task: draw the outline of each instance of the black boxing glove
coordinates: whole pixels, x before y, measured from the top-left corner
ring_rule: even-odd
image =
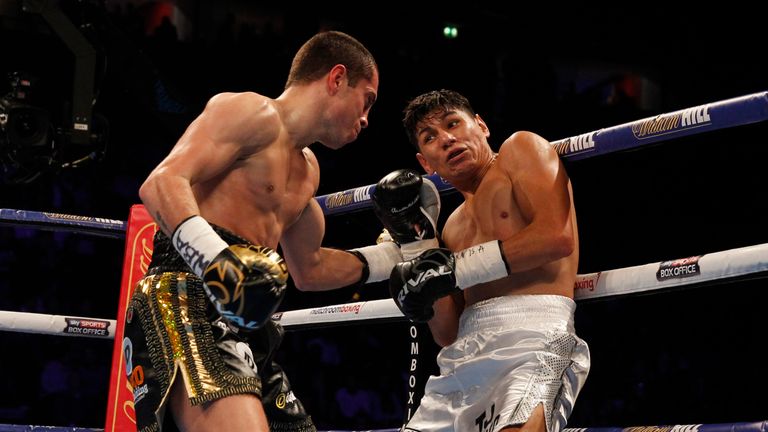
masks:
[[[287,267],[280,255],[269,247],[253,245],[231,245],[219,253],[206,268],[203,279],[206,292],[223,318],[241,329],[254,330],[265,324],[276,310],[284,297],[288,275]]]
[[[426,249],[438,247],[437,232],[437,221],[440,211],[440,195],[435,185],[428,179],[424,179],[417,171],[406,169],[401,169],[392,172],[381,179],[377,184],[372,196],[372,200],[375,213],[395,241],[400,244],[404,259],[408,260],[418,255]]]
[[[257,329],[267,322],[280,304],[284,296],[288,275],[287,268],[281,256],[269,247],[252,245],[228,245],[201,216],[192,216],[177,227],[172,236],[172,241],[176,249],[195,274],[203,279],[205,292],[223,318],[238,328],[246,330]]]
[[[454,255],[450,250],[442,248],[428,250],[412,260],[399,263],[393,268],[389,281],[389,287],[390,293],[401,312],[410,320],[414,322],[427,322],[434,316],[433,303],[440,298],[461,291],[457,286],[455,270],[456,262]]]
[[[453,253],[443,248],[427,250],[417,257],[397,264],[392,271],[389,281],[390,293],[403,314],[413,322],[426,322],[434,315],[432,305],[437,299],[460,291],[469,287],[509,276],[509,272],[500,241],[492,240]]]

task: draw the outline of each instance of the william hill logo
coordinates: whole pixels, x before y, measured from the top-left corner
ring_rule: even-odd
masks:
[[[636,139],[643,139],[678,132],[684,130],[707,125],[711,123],[711,119],[709,113],[709,105],[704,105],[667,114],[660,115],[653,118],[638,121],[631,124],[631,130]]]
[[[370,192],[372,185],[361,187],[358,188],[335,193],[328,196],[326,200],[326,207],[329,209],[343,207],[355,203],[370,200]]]
[[[565,155],[578,153],[586,151],[590,151],[594,149],[595,145],[594,137],[597,132],[591,132],[562,140],[556,141],[552,143],[557,153],[562,156]]]

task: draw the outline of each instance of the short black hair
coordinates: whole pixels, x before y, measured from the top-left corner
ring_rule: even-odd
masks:
[[[403,125],[409,140],[418,150],[418,139],[416,135],[418,124],[430,115],[437,113],[444,112],[451,109],[456,109],[464,111],[474,117],[475,112],[467,98],[455,91],[451,90],[442,89],[425,93],[410,100],[404,110]]]

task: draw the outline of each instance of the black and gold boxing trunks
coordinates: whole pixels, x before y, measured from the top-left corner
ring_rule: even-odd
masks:
[[[133,392],[138,432],[161,431],[168,393],[174,380],[181,375],[192,405],[198,405],[232,395],[252,393],[260,397],[272,431],[315,432],[316,428],[299,400],[293,393],[290,384],[281,367],[272,359],[283,337],[283,328],[272,320],[253,332],[239,332],[223,320],[205,294],[202,280],[195,275],[174,249],[168,237],[159,232],[155,235],[153,257],[146,275],[136,286],[127,310],[123,348],[126,364],[126,371]],[[224,229],[214,226],[215,231],[229,244],[247,244],[247,241]]]

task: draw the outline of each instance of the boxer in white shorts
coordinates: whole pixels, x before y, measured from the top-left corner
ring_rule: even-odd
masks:
[[[417,159],[427,173],[437,173],[463,195],[464,201],[448,217],[442,230],[443,249],[437,244],[424,248],[422,253],[395,266],[390,277],[390,292],[403,313],[414,322],[428,322],[434,340],[443,348],[438,357],[441,375],[428,379],[423,400],[404,430],[419,431],[495,432],[500,431],[558,432],[564,428],[590,367],[588,346],[575,333],[573,296],[579,256],[578,234],[571,182],[556,152],[545,139],[531,132],[515,132],[494,153],[488,142],[489,128],[463,95],[451,90],[437,90],[415,97],[405,108],[403,121],[407,135],[417,149]]]
[[[543,405],[546,428],[549,432],[562,430],[572,410],[576,397],[586,378],[590,363],[588,346],[574,334],[573,320],[574,302],[567,297],[543,295],[516,295],[490,299],[475,304],[466,309],[461,317],[457,341],[440,351],[437,361],[440,368],[440,376],[430,378],[419,408],[406,427],[405,431],[492,431],[507,425],[525,424],[537,405]]]

